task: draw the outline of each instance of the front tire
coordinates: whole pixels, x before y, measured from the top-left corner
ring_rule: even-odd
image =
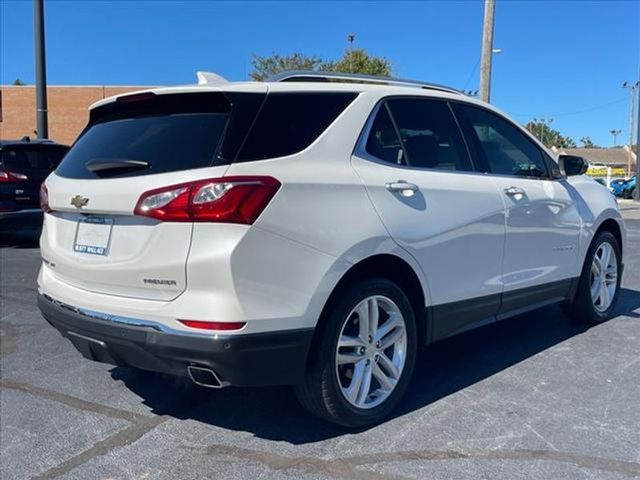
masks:
[[[349,427],[361,427],[376,424],[389,415],[407,389],[415,363],[417,344],[417,332],[414,312],[411,303],[403,291],[394,282],[381,278],[361,281],[351,285],[329,306],[319,324],[304,380],[295,389],[300,403],[313,414],[328,421]]]
[[[588,250],[574,300],[565,311],[574,319],[587,324],[596,324],[601,323],[611,318],[617,301],[621,278],[621,251],[619,243],[615,236],[610,231],[601,231],[596,237]]]

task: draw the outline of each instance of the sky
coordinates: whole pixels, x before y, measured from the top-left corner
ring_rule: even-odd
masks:
[[[465,90],[478,90],[483,11],[483,0],[449,1],[328,1],[234,2],[150,0],[142,1],[79,1],[45,0],[47,74],[49,85],[164,85],[194,83],[196,70],[214,71],[230,80],[247,79],[253,55],[302,53],[329,59],[339,58],[347,47],[347,34],[355,33],[355,46],[391,61],[394,75],[442,84]],[[542,0],[532,1],[496,0],[494,47],[502,50],[494,56],[491,102],[523,124],[535,117],[553,119],[551,126],[579,142],[585,135],[601,146],[613,145],[612,129],[621,129],[617,144],[629,143],[629,90],[622,89],[622,82],[638,80],[640,69],[640,0],[564,1]],[[31,85],[34,81],[33,36],[33,5],[31,0],[0,0],[0,84],[11,84],[17,77]]]

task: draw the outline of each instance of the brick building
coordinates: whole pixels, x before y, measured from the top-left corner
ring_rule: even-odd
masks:
[[[145,88],[140,86],[49,86],[47,89],[49,138],[62,144],[71,144],[76,138],[88,121],[88,107],[93,103],[104,98],[114,95]],[[34,131],[36,127],[35,86],[13,86],[1,85],[0,90],[0,139],[18,139],[26,135],[35,137]]]

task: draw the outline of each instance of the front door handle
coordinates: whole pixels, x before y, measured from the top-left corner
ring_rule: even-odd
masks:
[[[407,182],[403,180],[399,180],[395,182],[390,182],[385,184],[385,188],[389,191],[394,193],[398,193],[404,197],[412,197],[420,189],[417,185]]]
[[[509,187],[504,189],[505,194],[509,196],[523,196],[526,194],[525,193],[524,189],[518,187],[512,186]]]

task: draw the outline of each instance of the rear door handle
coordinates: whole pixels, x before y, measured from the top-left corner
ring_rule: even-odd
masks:
[[[399,180],[395,182],[390,182],[385,184],[385,188],[389,191],[394,193],[398,193],[404,197],[412,197],[420,189],[417,185],[407,182],[403,180]]]
[[[521,188],[513,186],[504,189],[505,194],[509,196],[525,195],[525,190]]]

